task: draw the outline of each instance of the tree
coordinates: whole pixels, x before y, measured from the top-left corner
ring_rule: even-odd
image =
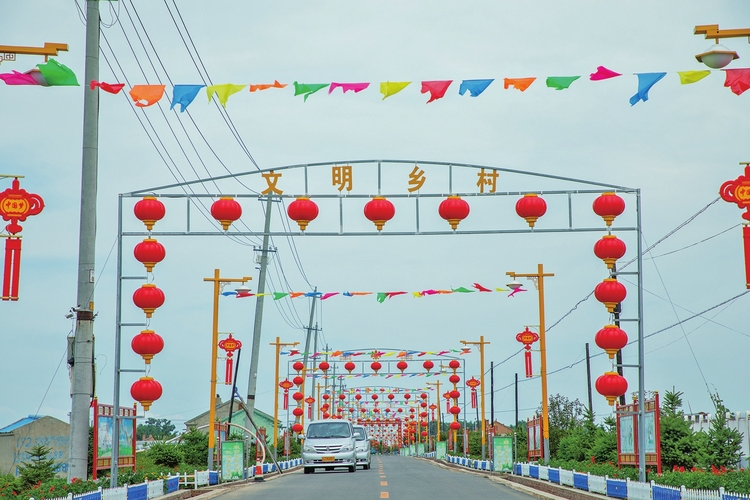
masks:
[[[163,440],[175,437],[175,426],[167,419],[160,419],[148,418],[145,423],[137,426],[136,435],[138,440],[143,440],[150,436],[157,440]]]
[[[742,434],[736,429],[730,429],[727,425],[727,420],[726,415],[728,410],[724,405],[718,393],[710,395],[715,408],[715,415],[708,432],[707,455],[711,465],[718,467],[722,467],[733,468],[739,465],[742,454],[741,448],[742,438]]]
[[[603,463],[611,462],[616,464],[617,460],[617,446],[616,421],[613,416],[608,416],[604,418],[600,433],[596,437],[593,445],[591,449],[591,455],[595,458],[596,462]]]
[[[682,409],[682,392],[674,391],[666,391],[660,413],[660,433],[662,466],[668,470],[675,466],[692,467],[697,464],[696,447],[696,442],[689,422],[684,419],[684,413]]]
[[[206,464],[208,456],[208,435],[196,429],[183,433],[180,439],[180,445],[184,458],[186,464],[190,466],[202,466]]]
[[[551,457],[557,456],[557,452],[561,439],[567,435],[571,430],[581,425],[585,410],[585,406],[577,399],[571,400],[560,394],[556,394],[549,397],[549,403],[548,407],[549,415],[549,444]]]
[[[562,460],[584,461],[589,460],[594,456],[593,447],[597,440],[604,431],[594,423],[594,413],[584,408],[584,416],[583,420],[570,424],[574,426],[568,430],[565,436],[560,439],[555,457]]]
[[[51,448],[42,445],[38,445],[31,448],[29,452],[29,460],[24,462],[18,466],[21,486],[24,489],[30,488],[38,483],[47,481],[55,477],[55,459],[47,459],[47,455],[51,452]]]
[[[158,442],[149,447],[146,453],[153,461],[157,465],[169,467],[175,467],[179,465],[183,459],[183,452],[180,446],[176,444]]]
[[[528,455],[528,447],[527,422],[522,420],[517,422],[513,429],[515,440],[515,460],[519,462],[526,462]]]

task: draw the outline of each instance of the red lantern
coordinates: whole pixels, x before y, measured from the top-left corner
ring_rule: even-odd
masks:
[[[344,368],[350,373],[355,369],[355,365],[353,362],[349,361],[350,362],[345,363]]]
[[[461,366],[460,361],[454,359],[449,362],[449,367],[455,371],[456,370]]]
[[[165,258],[166,254],[164,246],[156,240],[151,238],[145,239],[134,247],[134,255],[136,259],[143,264],[148,272],[152,272],[154,266]]]
[[[426,360],[425,362],[424,360],[423,366],[426,370],[428,373],[434,367],[434,363],[430,360]]]
[[[602,194],[594,200],[592,207],[594,212],[603,218],[607,226],[611,226],[614,219],[624,212],[625,206],[624,200],[613,192],[607,192]]]
[[[439,215],[448,222],[453,230],[456,230],[459,223],[469,215],[470,211],[469,204],[459,196],[455,195],[452,195],[441,202],[438,209]]]
[[[425,437],[429,434],[428,433],[426,430],[423,430],[421,433],[422,436]],[[422,422],[423,426],[426,426],[427,424],[427,422]]]
[[[615,372],[606,372],[597,379],[595,385],[597,391],[606,398],[610,406],[614,404],[615,400],[626,393],[628,386],[627,380]]]
[[[627,345],[628,339],[627,333],[615,325],[610,324],[599,330],[595,336],[595,343],[607,353],[610,359],[613,359],[616,353],[621,349]]]
[[[307,197],[301,196],[288,205],[287,212],[288,216],[298,224],[301,231],[305,231],[308,224],[318,216],[319,210],[317,204],[313,202]]]
[[[295,371],[299,372],[304,368],[304,364],[302,362],[298,361],[292,365],[292,366]]]
[[[524,197],[518,200],[515,207],[517,213],[520,217],[524,218],[530,227],[533,228],[537,219],[546,213],[547,206],[545,200],[533,193],[526,193]]]
[[[378,397],[378,395],[377,394],[373,394],[371,397],[373,401],[377,401]]]
[[[459,376],[455,374],[449,377],[449,381],[454,384],[457,384],[461,380]]]
[[[381,363],[377,362],[379,361],[374,361],[371,365],[371,369],[377,373],[382,367]]]
[[[162,394],[162,385],[151,377],[142,377],[132,385],[130,391],[132,397],[142,405],[144,411],[148,411],[152,403],[160,398]]]
[[[461,426],[459,422],[455,421],[450,423],[450,429],[455,431],[460,429]]]
[[[287,379],[285,379],[279,383],[279,385],[283,390],[283,408],[285,411],[288,407],[288,393],[289,389],[293,387],[295,385]]]
[[[516,340],[524,344],[525,354],[525,365],[526,377],[530,379],[533,375],[532,370],[532,364],[531,347],[533,343],[539,340],[539,335],[536,333],[529,330],[528,325],[524,331],[517,334],[516,336]]]
[[[404,396],[404,398],[407,402],[411,397],[411,395],[409,393],[405,393]]]
[[[448,393],[450,398],[454,399],[454,400],[459,398],[460,396],[460,391],[456,390],[453,390]]]
[[[300,376],[298,375],[293,378],[293,383],[298,387],[299,387],[304,383],[304,379]]]
[[[338,395],[339,400],[343,401],[344,400],[346,399],[346,395],[342,393]]]
[[[622,257],[623,257],[626,251],[626,247],[625,243],[614,235],[605,235],[594,244],[594,252],[597,257],[603,260],[609,269],[613,268],[615,262]]]
[[[153,356],[161,352],[164,346],[164,342],[162,337],[151,330],[143,330],[131,340],[131,346],[134,352],[142,356],[146,364],[150,364]]]
[[[325,361],[323,361],[319,363],[319,369],[325,373],[326,372],[327,372],[330,367],[329,363]]]
[[[326,401],[330,398],[329,394],[323,394],[322,398],[325,402]]]
[[[398,362],[396,366],[401,372],[402,374],[408,367],[408,363],[406,363],[406,362],[402,360]]]
[[[382,230],[385,223],[393,218],[395,214],[395,206],[388,200],[381,196],[376,196],[364,205],[364,214],[366,218],[374,223],[378,231]]]
[[[614,312],[616,306],[626,298],[627,292],[625,286],[620,283],[614,278],[606,278],[595,287],[594,294],[597,300],[603,303],[607,308],[610,313]]]
[[[303,425],[298,423],[294,423],[291,428],[294,433],[301,433],[303,430]],[[327,414],[324,414],[324,418],[327,418]]]
[[[210,210],[213,217],[218,221],[219,221],[225,231],[229,229],[230,225],[241,217],[242,213],[241,205],[231,197],[222,197],[213,203]]]
[[[461,412],[460,407],[456,406],[452,406],[450,409],[450,413],[454,415],[457,415]]]
[[[143,285],[138,289],[136,289],[133,295],[133,301],[135,305],[143,310],[147,318],[151,318],[154,311],[165,303],[165,296],[163,292],[152,283],[148,283]]]
[[[392,401],[395,397],[394,394],[390,393],[392,394],[388,394],[388,399]]]
[[[146,196],[134,205],[134,213],[136,217],[144,223],[148,231],[151,231],[155,223],[163,218],[166,212],[164,204],[153,196]]]
[[[304,411],[302,408],[298,407],[297,407],[293,409],[292,414],[296,417],[300,417],[303,415]]]
[[[298,402],[304,399],[304,395],[300,392],[298,391],[293,394],[293,399]]]
[[[217,346],[226,352],[225,373],[225,385],[232,385],[233,361],[233,352],[242,348],[242,342],[234,338],[231,333],[226,339],[222,339]]]
[[[362,395],[358,393],[359,394],[355,394],[355,399],[358,401],[362,399]]]

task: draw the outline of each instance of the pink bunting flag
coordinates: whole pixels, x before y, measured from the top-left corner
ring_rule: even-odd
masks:
[[[598,81],[612,78],[617,77],[622,75],[620,74],[608,69],[603,66],[598,66],[595,73],[590,74],[590,81]]]
[[[408,293],[405,291],[400,291],[396,292],[386,292],[386,295],[389,299],[395,296],[404,294]]]
[[[339,292],[328,292],[330,293],[325,293],[321,298],[321,300],[325,300],[331,297],[339,294]]]
[[[724,70],[726,74],[724,86],[730,88],[732,92],[739,96],[744,92],[750,88],[750,69],[730,69]]]
[[[371,83],[340,83],[332,82],[329,87],[329,94],[333,92],[337,88],[341,88],[343,93],[346,93],[348,91],[353,91],[354,93],[358,93],[368,88]]]
[[[442,98],[451,84],[453,80],[448,80],[444,81],[423,81],[422,84],[421,93],[430,93],[430,99],[426,102],[429,103],[438,99]]]
[[[104,82],[100,82],[93,79],[90,83],[90,89],[93,90],[97,87],[106,92],[113,94],[117,94],[123,89],[125,85],[124,83],[111,84]]]
[[[40,85],[30,74],[23,73],[13,70],[12,73],[4,73],[0,74],[0,78],[8,85]]]

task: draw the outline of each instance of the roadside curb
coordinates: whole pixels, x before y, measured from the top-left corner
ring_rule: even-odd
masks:
[[[192,499],[209,500],[226,492],[233,490],[251,486],[263,483],[261,482],[255,482],[253,477],[250,478],[204,487],[197,489],[184,489],[159,497],[159,500],[179,500]],[[302,465],[285,469],[281,475],[275,472],[264,474],[264,482],[272,481],[284,476],[288,473],[294,472],[302,469]]]

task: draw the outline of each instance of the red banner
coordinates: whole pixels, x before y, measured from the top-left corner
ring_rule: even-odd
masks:
[[[746,288],[750,289],[750,225],[745,224],[743,228],[744,251],[746,272]]]

